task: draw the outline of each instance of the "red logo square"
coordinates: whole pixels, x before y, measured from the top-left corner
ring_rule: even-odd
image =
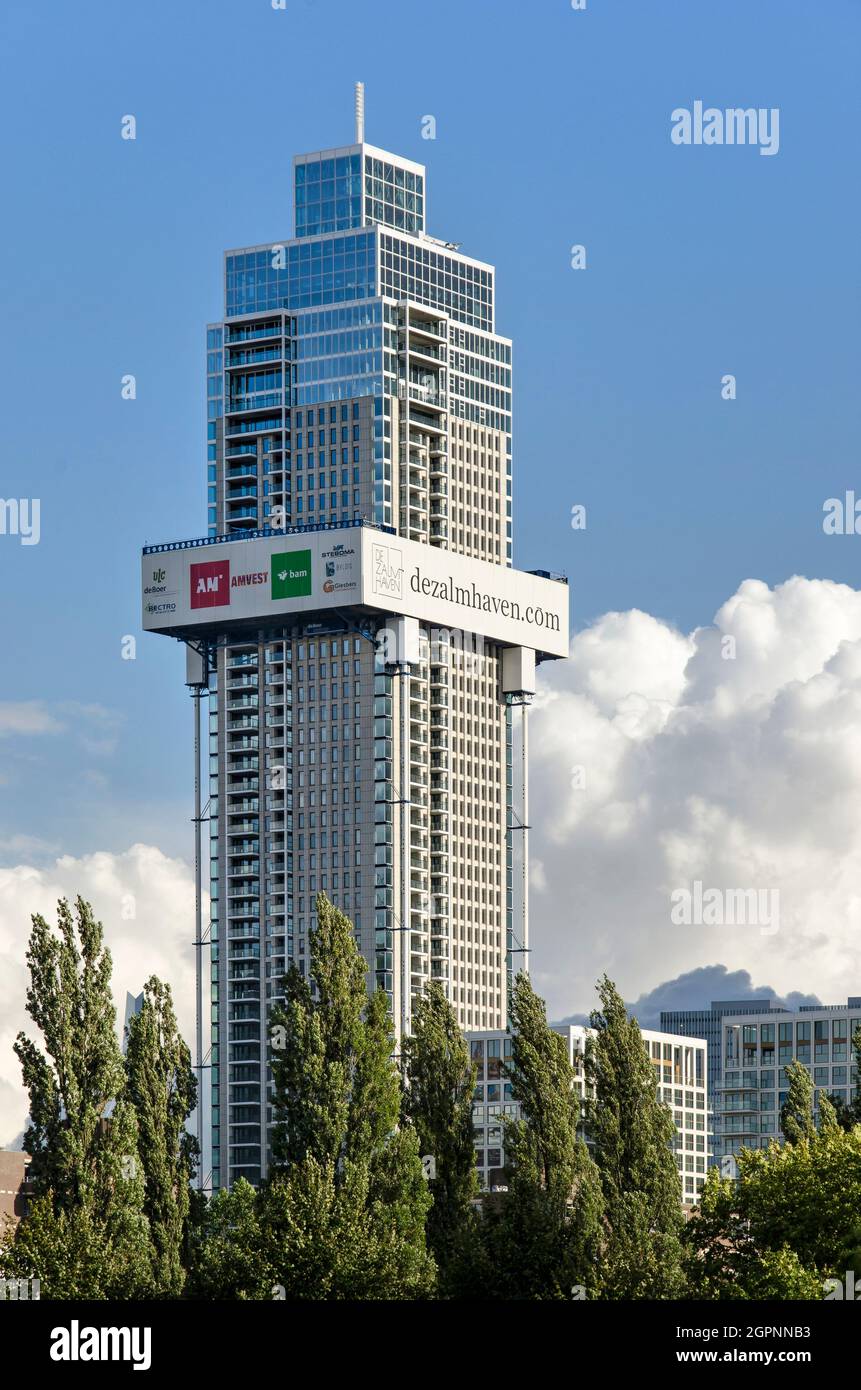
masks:
[[[192,609],[225,606],[230,604],[229,560],[200,563],[190,565],[190,601]]]

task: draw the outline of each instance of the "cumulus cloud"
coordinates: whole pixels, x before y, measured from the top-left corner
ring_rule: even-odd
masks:
[[[627,1004],[628,1012],[637,1019],[642,1028],[660,1029],[661,1012],[708,1008],[712,1001],[770,1002],[773,1006],[793,1010],[822,1003],[815,995],[795,991],[783,996],[768,985],[756,986],[746,970],[728,971],[724,965],[718,964],[688,971],[672,980],[662,982],[653,989]],[[561,1024],[589,1024],[588,1014],[576,1014],[560,1020]]]
[[[11,1047],[19,1030],[35,1032],[24,1007],[28,976],[25,960],[31,914],[41,913],[50,924],[56,921],[56,902],[61,896],[73,900],[77,893],[89,901],[104,927],[106,943],[113,957],[113,983],[119,1028],[123,1022],[126,992],[139,993],[146,979],[154,973],[171,985],[179,1022],[187,1040],[194,1040],[194,899],[192,871],[183,860],[169,858],[152,846],[137,843],[121,854],[99,852],[77,858],[65,854],[46,869],[27,864],[0,869],[0,1147],[11,1142],[23,1127],[27,1111],[26,1094],[21,1090],[20,1067]]]
[[[746,971],[783,995],[802,989],[834,1003],[861,989],[861,593],[835,582],[795,577],[774,588],[750,579],[717,611],[713,626],[685,634],[643,612],[609,613],[572,640],[570,661],[544,665],[530,725],[530,801],[532,822],[531,933],[533,975],[554,1016],[586,1012],[594,1003],[594,981],[606,970],[629,1000],[719,959],[730,972]],[[673,895],[700,882],[702,890],[779,892],[779,930],[724,920],[676,926],[671,917]]]

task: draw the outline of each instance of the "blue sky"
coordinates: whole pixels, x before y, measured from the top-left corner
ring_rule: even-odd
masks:
[[[0,21],[0,105],[4,142],[1,496],[41,498],[41,544],[0,537],[4,625],[0,701],[26,704],[31,735],[0,736],[0,840],[32,835],[67,853],[125,849],[134,839],[189,853],[190,719],[180,648],[157,638],[139,638],[136,661],[121,660],[122,636],[139,633],[138,552],[144,542],[205,533],[204,326],[219,315],[223,248],[289,236],[291,155],[352,140],[353,81],[366,82],[367,140],[428,163],[429,229],[498,266],[498,330],[515,341],[515,564],[567,572],[578,629],[609,610],[638,607],[687,629],[705,622],[748,575],[775,584],[797,573],[854,583],[858,565],[852,540],[822,535],[822,501],[858,483],[858,68],[861,13],[855,0],[721,0],[590,0],[584,13],[562,0],[438,0],[432,7],[395,1],[291,0],[283,13],[264,0],[150,0],[144,5],[6,2]],[[700,99],[715,106],[780,107],[780,154],[766,159],[750,148],[678,148],[670,142],[670,111]],[[588,506],[586,532],[570,530],[572,504]],[[586,244],[587,270],[569,268],[571,244]],[[737,376],[738,400],[721,400],[723,374]],[[137,141],[120,139],[121,117],[136,115]],[[137,400],[120,399],[123,374],[137,376]],[[437,140],[421,139],[423,115],[436,116]]]

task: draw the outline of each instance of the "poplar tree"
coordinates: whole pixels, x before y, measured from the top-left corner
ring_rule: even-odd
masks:
[[[433,1204],[427,1219],[427,1241],[440,1269],[443,1287],[453,1258],[470,1237],[475,1219],[473,1205],[479,1190],[474,1151],[472,1109],[476,1070],[454,1011],[438,981],[431,981],[423,995],[416,1002],[413,1013],[413,1033],[403,1043],[404,1075],[403,1111],[415,1127],[421,1152],[434,1158],[434,1174],[428,1181]]]
[[[178,1029],[169,986],[152,976],[144,985],[142,1009],[130,1019],[126,1052],[127,1095],[135,1110],[138,1127],[138,1150],[145,1180],[144,1210],[148,1219],[154,1251],[154,1284],[161,1296],[179,1297],[186,1279],[183,1261],[190,1202],[190,1183],[199,1157],[197,1141],[184,1127],[197,1101],[197,1082],[193,1072],[190,1051]]]
[[[115,1298],[144,1296],[151,1291],[151,1247],[144,1205],[144,1181],[138,1153],[138,1128],[134,1109],[128,1099],[111,989],[111,957],[103,943],[103,931],[89,904],[78,896],[73,913],[67,901],[60,899],[56,934],[39,914],[34,916],[26,960],[31,974],[26,1007],[41,1036],[41,1044],[21,1032],[15,1044],[31,1106],[23,1147],[30,1155],[31,1211],[7,1241],[0,1257],[5,1272],[39,1278],[43,1297]]]
[[[273,1143],[274,1179],[262,1197],[261,1222],[275,1242],[274,1275],[293,1297],[426,1297],[435,1285],[435,1263],[426,1248],[424,1227],[431,1200],[423,1175],[416,1129],[400,1115],[401,1082],[393,1054],[392,1026],[384,991],[367,997],[367,966],[357,947],[349,919],[322,894],[316,899],[317,923],[310,935],[310,980],[306,980],[291,963],[285,983],[285,1002],[272,1012],[270,1035],[276,1125]]]
[[[780,1127],[786,1141],[793,1144],[815,1136],[815,1126],[813,1116],[813,1084],[809,1070],[795,1059],[784,1068],[788,1084],[787,1095],[780,1112]]]
[[[517,975],[508,1009],[513,1036],[511,1061],[507,1068],[514,1100],[520,1102],[521,1118],[505,1122],[507,1193],[487,1196],[472,1255],[462,1261],[458,1270],[458,1292],[461,1297],[556,1300],[594,1296],[598,1288],[603,1198],[597,1172],[579,1132],[580,1101],[565,1040],[548,1026],[545,1006],[525,973]]]
[[[628,1017],[625,1005],[612,982],[605,975],[598,984],[600,1009],[592,1012],[590,1020],[594,1033],[586,1045],[586,1127],[592,1153],[599,1172],[605,1203],[606,1244],[604,1252],[604,1293],[610,1298],[671,1298],[679,1296],[683,1287],[679,1239],[683,1223],[680,1179],[671,1145],[676,1133],[671,1114],[658,1096],[654,1069],[646,1053],[638,1023]]]

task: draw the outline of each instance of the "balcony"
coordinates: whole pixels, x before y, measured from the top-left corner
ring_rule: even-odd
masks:
[[[264,392],[243,396],[237,396],[225,399],[224,410],[226,415],[252,412],[257,410],[279,408],[283,405],[283,392],[277,389],[276,391]]]
[[[259,861],[257,855],[259,844],[258,840],[243,839],[239,840],[232,840],[227,847],[227,856],[254,856],[253,860],[242,859],[241,863],[251,863],[251,872],[256,872]],[[229,872],[233,872],[232,865]]]

